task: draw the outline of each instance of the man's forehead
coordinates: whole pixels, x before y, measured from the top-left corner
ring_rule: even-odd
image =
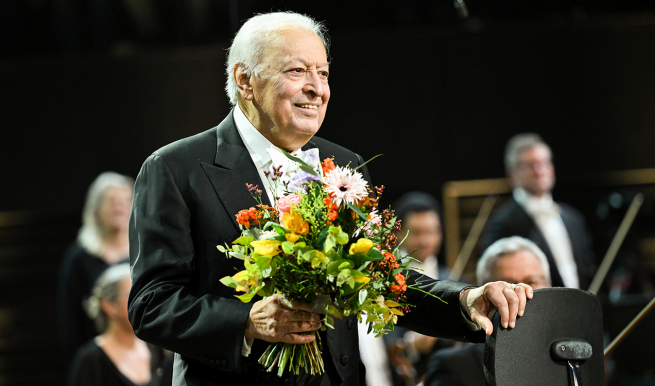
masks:
[[[263,54],[263,61],[280,66],[288,65],[293,63],[302,64],[307,66],[328,67],[329,65],[325,48],[322,41],[314,32],[307,30],[292,28],[287,28],[273,32],[269,43]]]

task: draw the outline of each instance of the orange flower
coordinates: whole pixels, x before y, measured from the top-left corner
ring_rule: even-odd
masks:
[[[390,270],[393,270],[401,266],[400,265],[399,263],[398,263],[395,255],[389,252],[383,252],[384,260],[380,262],[381,267],[382,266],[388,266]]]
[[[336,168],[332,158],[327,158],[321,163],[322,171],[323,169],[323,174],[326,175],[330,172]]]
[[[401,274],[403,273],[399,273],[394,276],[394,277],[398,283],[398,285],[391,285],[390,287],[391,291],[395,293],[396,294],[401,294],[406,291],[407,287],[405,280],[405,277]]]
[[[250,227],[250,221],[252,214],[250,210],[245,209],[240,211],[239,211],[237,215],[236,215],[238,223],[248,228]],[[253,209],[255,208],[251,208],[249,209]]]
[[[324,201],[329,210],[335,211],[339,209],[339,206],[333,203],[333,198],[330,194],[330,196],[327,196]]]
[[[307,234],[309,230],[309,226],[307,222],[303,221],[300,215],[292,213],[285,212],[283,215],[282,221],[285,228],[292,232],[303,236]]]
[[[330,210],[327,216],[328,220],[332,222],[336,220],[338,216],[338,212],[334,210]]]

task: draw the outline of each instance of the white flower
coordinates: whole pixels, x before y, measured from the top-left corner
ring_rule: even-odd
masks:
[[[334,197],[333,202],[337,205],[341,205],[343,201],[352,204],[367,197],[367,183],[361,173],[352,171],[353,170],[343,167],[337,167],[326,175],[324,182],[327,186],[326,191]]]
[[[269,238],[269,237],[273,237],[278,236],[278,232],[275,230],[271,230],[267,231],[264,231],[260,236],[258,239],[259,240],[265,240]]]
[[[367,237],[372,237],[376,235],[382,223],[382,218],[377,212],[376,207],[368,214],[368,219],[365,224],[360,227],[354,232],[353,236],[356,237],[363,231],[366,233]]]

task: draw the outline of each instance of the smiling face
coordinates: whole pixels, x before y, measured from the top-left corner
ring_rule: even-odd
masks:
[[[329,68],[325,49],[319,37],[311,31],[295,29],[284,29],[276,32],[263,54],[259,73],[248,78],[237,63],[234,70],[235,80],[239,88],[239,103],[249,121],[268,139],[277,146],[290,151],[300,148],[318,131],[324,119],[330,95],[328,80]]]

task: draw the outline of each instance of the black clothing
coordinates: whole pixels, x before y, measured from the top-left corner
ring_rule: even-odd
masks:
[[[485,249],[494,242],[502,238],[513,236],[519,236],[533,241],[546,255],[550,268],[552,287],[563,287],[564,285],[553,256],[545,238],[532,218],[513,197],[490,215],[486,231],[482,237],[482,242]],[[582,214],[569,205],[557,202],[561,209],[561,217],[565,226],[570,239],[574,258],[577,267],[580,289],[587,290],[590,285],[597,268],[596,258],[592,248],[591,237]]]
[[[266,374],[257,360],[269,343],[255,339],[250,357],[243,357],[241,353],[246,323],[253,303],[244,304],[234,297],[235,291],[221,283],[220,279],[244,268],[240,259],[229,259],[215,247],[234,241],[240,234],[235,214],[256,204],[245,187],[246,183],[264,186],[237,129],[231,112],[220,125],[197,135],[172,143],[153,153],[145,162],[136,181],[130,226],[130,256],[132,267],[133,283],[129,301],[129,316],[136,333],[141,339],[176,352],[174,385],[246,384],[250,385],[267,384]],[[401,325],[416,327],[418,332],[431,335],[441,334],[455,339],[467,339],[471,332],[463,323],[458,298],[465,284],[445,281],[435,281],[414,272],[407,285],[422,278],[425,282],[419,287],[446,300],[448,305],[418,291],[408,290],[408,302],[416,305],[409,314],[399,319]],[[327,331],[322,341],[326,376],[293,380],[290,384],[359,385],[364,379],[360,364],[356,317],[335,318],[335,329]],[[355,167],[363,163],[361,157],[351,151],[315,136],[303,149],[318,147],[321,159],[334,156],[335,164]],[[358,170],[370,181],[367,168]],[[263,204],[270,204],[267,195],[262,195]]]
[[[458,348],[451,348],[438,351],[433,354],[430,358],[424,382],[424,386],[485,386],[486,384],[484,373],[484,344],[476,344]]]
[[[65,253],[59,275],[58,284],[58,323],[61,343],[64,349],[64,355],[68,366],[78,348],[99,334],[94,323],[87,315],[83,307],[83,301],[89,297],[94,284],[97,279],[109,266],[105,261],[98,257],[89,253],[76,242]],[[127,258],[123,262],[128,262]]]
[[[172,370],[171,362],[166,360],[168,355],[165,355],[163,350],[151,345],[147,345],[151,352],[151,371],[152,377],[149,383],[143,384],[136,384],[132,382],[122,374],[103,350],[92,339],[80,348],[75,356],[69,376],[68,386],[164,386],[163,379],[169,379],[168,384],[170,386],[170,373]],[[164,373],[168,373],[167,377]]]

